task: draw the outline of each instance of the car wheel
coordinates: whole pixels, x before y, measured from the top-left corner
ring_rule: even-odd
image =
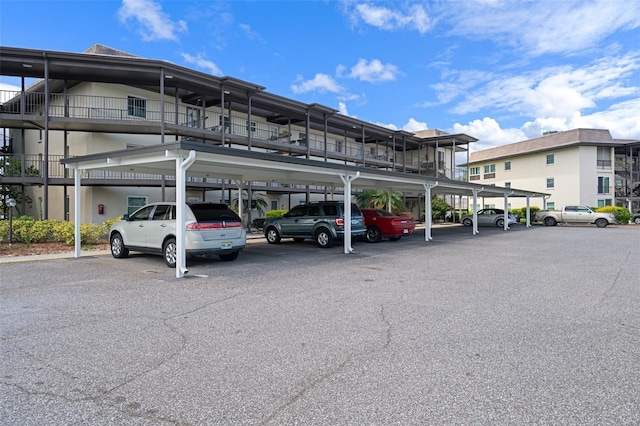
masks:
[[[325,228],[320,228],[315,235],[315,240],[318,247],[323,248],[330,248],[333,244],[333,239],[331,234],[329,230]]]
[[[553,217],[548,217],[544,219],[544,225],[547,226],[556,226],[557,222],[556,221]]]
[[[299,243],[304,241],[304,238],[298,237],[292,239],[294,240],[294,241],[298,243]]]
[[[392,241],[396,241],[400,240],[401,236],[392,236],[394,237],[389,237],[389,240]]]
[[[463,223],[464,226],[468,227],[472,225],[472,220],[468,218],[465,218],[462,223]]]
[[[609,224],[607,220],[602,218],[598,218],[595,223],[598,228],[605,228]]]
[[[175,238],[171,238],[166,240],[163,246],[163,254],[164,260],[168,267],[175,268],[177,261],[177,247],[176,243]]]
[[[634,220],[635,225],[636,224],[640,224],[640,217],[636,217]]]
[[[277,229],[273,227],[268,227],[265,233],[266,239],[269,244],[276,244],[280,242],[281,238],[279,233]]]
[[[224,261],[231,261],[236,260],[239,254],[239,251],[238,251],[230,253],[219,255],[220,259]]]
[[[369,226],[368,228],[367,226],[366,238],[368,242],[373,243],[377,243],[381,241],[382,237],[380,229],[375,226]]]
[[[129,255],[129,250],[125,247],[122,236],[118,233],[114,233],[111,237],[110,242],[110,247],[113,258],[125,258]]]
[[[500,228],[503,228],[504,226],[504,219],[498,219],[496,222],[496,226]]]

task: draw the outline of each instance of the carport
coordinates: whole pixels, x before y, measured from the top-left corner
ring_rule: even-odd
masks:
[[[187,176],[205,179],[231,179],[241,189],[249,182],[275,182],[283,184],[317,185],[344,188],[345,216],[350,217],[352,188],[410,192],[424,192],[425,200],[430,200],[433,194],[472,196],[476,206],[478,193],[488,197],[505,197],[505,231],[508,227],[506,219],[508,197],[527,197],[527,227],[530,223],[529,197],[542,197],[546,194],[492,186],[487,187],[461,181],[388,171],[365,167],[286,156],[280,156],[269,153],[242,150],[188,141],[180,141],[150,146],[83,156],[60,160],[65,167],[74,171],[75,258],[80,257],[81,188],[83,172],[91,170],[102,170],[175,176],[176,182],[176,221],[183,226],[176,226],[176,240],[178,251],[178,260],[175,277],[182,278],[186,272],[185,235],[184,220]],[[347,220],[345,224],[345,234],[343,245],[345,255],[354,251],[351,246],[351,222]],[[431,241],[431,220],[425,220],[425,241]],[[425,217],[431,217],[431,204],[427,201]],[[477,232],[477,215],[474,210],[474,236]]]

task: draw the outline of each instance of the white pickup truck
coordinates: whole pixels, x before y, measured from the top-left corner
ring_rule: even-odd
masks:
[[[583,223],[594,224],[598,227],[603,228],[611,224],[616,223],[614,215],[610,213],[598,213],[585,206],[568,205],[563,207],[561,211],[554,211],[544,210],[536,211],[534,215],[534,221],[542,222],[546,226],[554,226],[560,223]]]

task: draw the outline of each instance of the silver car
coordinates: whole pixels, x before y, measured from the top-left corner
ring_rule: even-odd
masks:
[[[478,226],[491,226],[504,227],[504,209],[488,208],[486,209],[478,210],[477,214]],[[461,223],[465,226],[471,226],[473,222],[473,214],[470,214],[461,216]],[[508,213],[508,226],[517,223],[517,220],[513,214]]]
[[[162,255],[166,264],[170,267],[175,267],[177,258],[176,231],[176,203],[161,202],[145,205],[130,215],[125,215],[123,219],[112,226],[110,233],[110,244],[113,258],[127,258],[129,250]],[[203,203],[187,203],[185,210],[185,248],[187,257],[216,255],[225,261],[235,260],[246,245],[246,231],[238,215],[225,204]]]

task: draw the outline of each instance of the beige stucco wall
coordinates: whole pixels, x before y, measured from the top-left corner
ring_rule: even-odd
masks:
[[[470,167],[480,167],[480,180],[471,181],[482,184],[493,184],[504,187],[509,182],[512,188],[549,193],[548,203],[554,203],[556,210],[567,204],[577,204],[597,207],[599,199],[612,199],[614,194],[598,195],[598,176],[610,176],[610,186],[614,186],[614,177],[613,168],[603,170],[597,168],[597,146],[591,146],[579,145],[566,148],[551,150],[471,164]],[[484,179],[484,166],[490,164],[496,164],[495,179]],[[487,198],[483,202],[479,200],[480,208],[487,205],[504,206],[503,199]],[[509,198],[509,207],[516,208],[526,206],[526,198]],[[531,206],[542,207],[542,198],[531,199]],[[547,154],[554,154],[554,164],[546,164]],[[554,178],[554,188],[547,188],[547,178]],[[511,170],[505,170],[505,161],[511,161]]]

